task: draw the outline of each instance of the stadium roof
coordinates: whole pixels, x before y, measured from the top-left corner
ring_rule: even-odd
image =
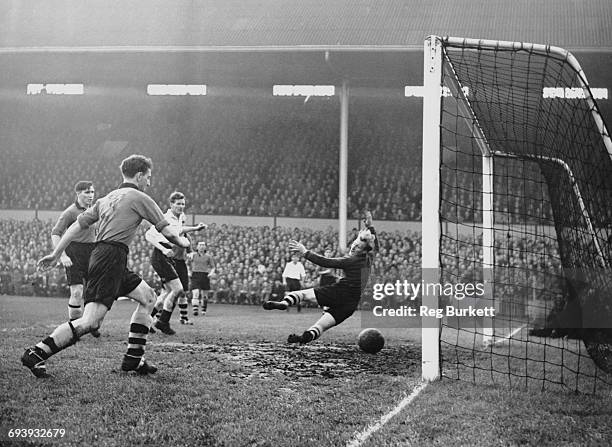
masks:
[[[273,47],[319,46],[341,48],[363,46],[408,47],[421,50],[424,37],[433,34],[501,40],[516,40],[560,46],[570,50],[612,50],[612,1],[607,0],[343,0],[92,0],[77,2],[71,0],[11,0],[0,5],[0,47],[149,46]]]
[[[0,64],[0,81],[4,86],[21,85],[25,79],[35,82],[70,82],[74,80],[103,84],[136,82],[145,78],[150,82],[175,83],[203,82],[220,86],[268,89],[271,83],[337,84],[346,79],[354,87],[396,90],[405,85],[419,85],[422,81],[422,52],[424,39],[432,34],[502,40],[514,40],[554,45],[584,53],[580,57],[591,81],[608,86],[612,60],[612,0],[332,0],[90,0],[78,2],[71,0],[12,0],[0,2]]]

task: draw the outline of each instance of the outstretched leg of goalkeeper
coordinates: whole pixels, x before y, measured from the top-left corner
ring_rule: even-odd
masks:
[[[288,340],[289,343],[300,343],[304,344],[315,340],[320,337],[322,333],[336,325],[336,320],[330,313],[324,312],[322,316],[308,329],[300,335],[294,334],[289,335]],[[281,301],[266,301],[262,304],[265,310],[286,310],[288,307],[307,302],[317,304],[314,288],[302,290],[288,293]]]
[[[317,304],[315,293],[313,288],[290,292],[280,301],[274,301],[270,300],[264,301],[262,305],[265,310],[286,310],[290,307],[302,304],[306,302]]]
[[[334,317],[328,312],[324,312],[317,322],[313,324],[310,328],[305,331],[300,335],[294,334],[290,334],[287,339],[288,343],[299,343],[303,344],[311,342],[319,338],[322,334],[324,332],[336,325],[336,321]]]

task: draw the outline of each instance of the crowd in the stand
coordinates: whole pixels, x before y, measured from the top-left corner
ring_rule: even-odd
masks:
[[[62,210],[72,199],[72,187],[77,178],[93,180],[99,197],[117,186],[117,165],[127,152],[150,155],[155,162],[152,188],[147,192],[162,205],[173,190],[185,192],[190,212],[196,214],[336,218],[338,213],[339,123],[337,104],[320,100],[297,104],[254,100],[247,102],[226,100],[209,108],[190,110],[172,109],[115,111],[116,117],[90,117],[87,111],[57,111],[54,118],[42,112],[40,117],[28,109],[29,126],[23,117],[0,124],[0,129],[5,137],[0,147],[0,209]],[[421,217],[421,129],[419,109],[401,102],[351,105],[348,145],[348,214],[356,219],[364,209],[370,209],[378,220],[418,221]],[[468,159],[451,155],[444,157],[442,210],[448,221],[480,221],[481,195],[480,158]],[[551,217],[544,184],[536,179],[532,182],[510,175],[508,184],[496,185],[495,210],[509,215],[515,212],[525,221]]]
[[[153,107],[130,103],[128,108],[100,98],[100,104],[54,103],[50,109],[14,106],[0,125],[3,138],[0,148],[0,209],[62,210],[74,200],[73,186],[78,179],[93,180],[98,198],[118,185],[118,164],[127,152],[152,156],[154,163],[152,187],[147,191],[165,210],[169,194],[177,189],[186,195],[189,213],[211,215],[275,216],[336,218],[338,213],[339,143],[339,105],[332,100],[300,100],[212,98],[196,106],[188,102]],[[421,219],[421,136],[420,109],[403,100],[356,102],[350,104],[348,151],[348,218],[359,218],[365,209],[371,210],[375,220],[417,221]],[[287,241],[291,238],[301,239],[308,247],[321,253],[327,248],[338,254],[337,236],[333,231],[212,225],[194,241],[205,240],[219,267],[211,281],[221,302],[260,302],[278,283],[284,264],[288,259]],[[0,220],[0,294],[66,295],[65,276],[60,267],[44,275],[36,273],[35,261],[50,249],[50,222]],[[441,183],[444,188],[440,205],[443,220],[448,223],[483,222],[481,160],[479,156],[462,154],[445,149],[442,155]],[[545,185],[537,172],[530,173],[529,181],[515,172],[509,161],[495,165],[508,174],[495,182],[495,223],[510,226],[518,223],[550,225],[551,212]],[[421,240],[417,233],[380,233],[381,251],[374,264],[372,282],[419,281]],[[558,266],[556,241],[528,236],[532,230],[523,228],[526,238],[496,240],[497,265],[510,267],[504,274]],[[450,271],[478,275],[481,253],[470,243],[461,243],[445,237],[443,247],[452,259],[444,266]],[[149,262],[151,248],[140,233],[131,250],[130,265],[154,286],[159,284]],[[307,262],[305,286],[316,284],[317,269]],[[514,284],[517,278],[501,279],[500,283]]]
[[[47,275],[42,275],[37,272],[36,264],[41,255],[51,248],[51,241],[50,234],[52,223],[35,220],[25,222],[16,220],[0,220],[0,293],[5,294],[30,295],[50,295],[64,294],[66,289],[64,272],[54,269]]]
[[[221,294],[222,300],[233,303],[246,302],[252,303],[259,302],[269,294],[272,287],[282,282],[282,273],[286,262],[290,261],[290,254],[287,246],[290,239],[298,239],[313,250],[322,254],[327,248],[338,255],[337,233],[331,230],[321,231],[306,229],[275,227],[250,227],[213,224],[193,238],[194,245],[201,241],[206,242],[210,254],[215,258],[217,266],[211,280],[214,291]],[[67,288],[63,268],[59,267],[43,274],[36,271],[36,261],[52,249],[50,236],[52,221],[36,221],[0,220],[0,293],[6,294],[41,295],[65,295]],[[381,278],[397,277],[402,272],[411,272],[418,267],[420,247],[415,234],[386,233],[381,232],[382,243],[380,256],[376,258],[374,268],[375,276]],[[144,238],[145,224],[131,247],[129,261],[130,266],[152,285],[159,287],[159,279],[151,267],[150,258],[152,247]],[[305,262],[306,272],[304,286],[314,285],[318,279],[318,268],[313,264]],[[354,238],[354,229],[348,239]]]
[[[16,125],[3,132],[10,135],[21,133],[19,137],[0,146],[3,163],[0,167],[0,209],[25,209],[58,210],[71,200],[71,191],[75,175],[92,180],[98,192],[104,194],[116,186],[118,164],[124,154],[113,152],[112,148],[121,148],[121,140],[129,144],[129,152],[150,155],[155,162],[153,184],[148,193],[161,204],[173,190],[180,190],[186,194],[192,212],[206,214],[312,217],[335,218],[338,210],[338,121],[336,107],[326,103],[298,107],[273,104],[263,101],[248,105],[239,104],[182,116],[168,116],[172,110],[139,122],[127,114],[125,120],[100,130],[91,123],[73,124],[85,119],[77,116],[67,117],[73,126],[70,130],[46,123],[25,130]],[[395,127],[394,108],[380,107],[379,121],[372,129],[370,115],[357,113],[350,120],[351,130],[349,141],[349,210],[356,215],[368,205],[379,219],[413,220],[418,218],[418,192],[414,187],[419,170],[412,153],[419,148],[410,126]]]
[[[214,301],[236,304],[258,304],[268,298],[273,288],[281,288],[283,270],[286,262],[290,262],[289,239],[301,240],[309,249],[322,254],[327,248],[339,256],[337,233],[330,228],[326,231],[298,228],[217,225],[213,223],[192,238],[194,245],[200,241],[206,242],[210,254],[215,258],[217,266],[211,280]],[[36,260],[51,250],[50,233],[53,221],[34,221],[0,220],[0,294],[68,296],[63,267],[59,267],[43,274],[36,271]],[[375,259],[369,287],[365,293],[371,294],[371,283],[419,282],[421,278],[421,242],[419,233],[404,231],[389,232],[379,231],[380,249]],[[513,287],[518,284],[517,275],[535,270],[545,272],[553,271],[560,264],[552,239],[540,238],[537,242],[524,238],[497,240],[496,247],[500,287]],[[444,238],[442,260],[448,275],[456,275],[455,281],[482,281],[482,252],[467,237],[456,239]],[[145,224],[130,249],[129,266],[153,286],[159,288],[159,279],[151,268],[150,257],[152,247],[144,238]],[[306,276],[302,286],[309,287],[317,284],[319,270],[314,264],[304,261]],[[352,229],[348,237],[349,241],[355,237],[357,229]],[[443,253],[453,253],[452,257]]]

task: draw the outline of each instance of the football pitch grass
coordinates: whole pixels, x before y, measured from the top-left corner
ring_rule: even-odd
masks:
[[[421,384],[419,331],[403,329],[381,329],[387,341],[383,350],[374,356],[360,352],[355,342],[361,327],[359,314],[323,335],[321,339],[306,347],[286,344],[287,334],[304,330],[321,314],[313,308],[298,312],[265,311],[254,306],[211,305],[206,317],[190,317],[196,324],[182,327],[174,315],[172,323],[178,334],[169,337],[159,333],[148,336],[147,359],[160,368],[157,374],[145,377],[120,372],[120,362],[126,347],[129,318],[136,305],[130,301],[117,301],[104,322],[100,340],[87,335],[76,345],[60,353],[48,361],[49,379],[36,379],[19,361],[24,348],[37,342],[65,320],[67,299],[0,296],[0,430],[0,445],[181,446],[282,446],[571,445],[612,445],[612,394],[592,396],[564,391],[524,391],[500,386],[480,385],[447,379],[427,385],[418,395],[412,394]],[[9,429],[65,429],[62,438],[8,438]]]

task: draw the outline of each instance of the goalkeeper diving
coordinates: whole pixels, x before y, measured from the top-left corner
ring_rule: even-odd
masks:
[[[357,238],[353,241],[347,254],[343,257],[331,258],[316,254],[307,249],[302,243],[293,240],[288,243],[291,251],[302,255],[309,261],[322,267],[338,269],[342,270],[344,274],[335,284],[289,292],[281,301],[274,301],[268,300],[263,303],[263,308],[267,310],[285,310],[289,307],[306,302],[315,303],[324,308],[324,314],[308,329],[300,335],[294,334],[289,335],[287,342],[305,344],[313,341],[320,337],[322,333],[341,323],[352,315],[357,308],[369,278],[375,253],[379,246],[375,230],[372,224],[372,216],[370,212],[366,212],[364,220],[365,228],[359,232]]]

